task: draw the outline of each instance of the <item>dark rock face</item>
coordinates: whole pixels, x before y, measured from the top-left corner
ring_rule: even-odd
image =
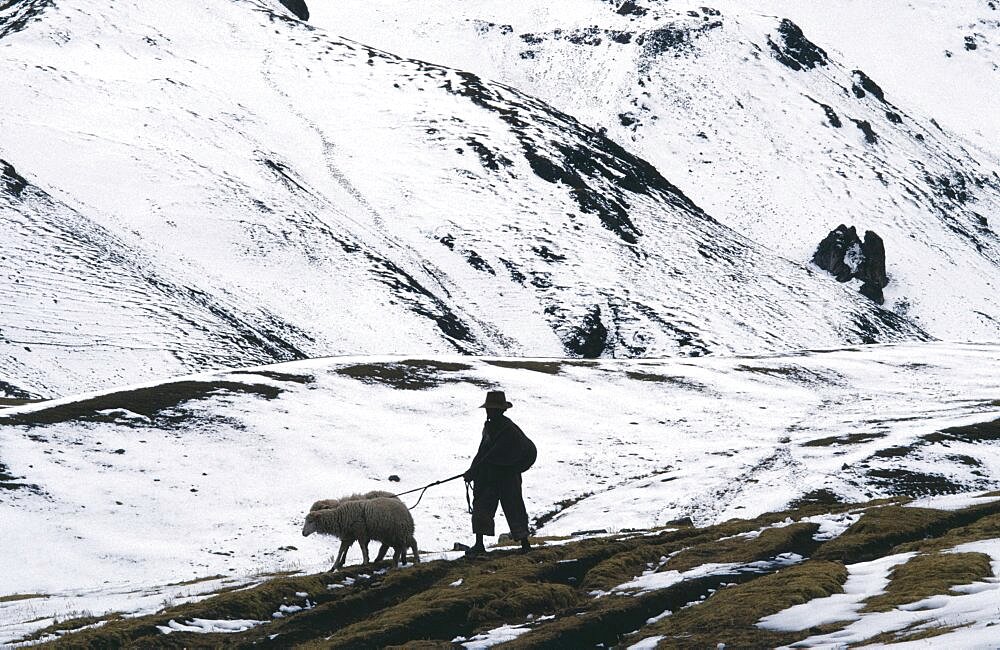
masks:
[[[784,18],[780,24],[778,30],[783,43],[779,44],[769,38],[768,42],[778,60],[789,68],[798,71],[827,65],[828,59],[826,52],[807,39],[800,28],[790,20]]]
[[[862,248],[862,259],[856,274],[864,283],[860,289],[862,294],[879,304],[884,304],[884,298],[882,290],[888,283],[885,265],[885,250],[883,240],[872,231],[866,231]]]
[[[307,6],[305,0],[280,0],[281,4],[294,14],[298,19],[305,21],[309,19],[309,11]]]
[[[628,15],[643,16],[649,11],[645,8],[637,5],[637,3],[632,0],[627,0],[621,4],[617,11],[618,14],[623,15]]]
[[[866,120],[859,120],[852,118],[850,118],[864,135],[865,141],[869,144],[878,144],[878,137],[871,125],[871,123]]]
[[[0,189],[16,197],[20,197],[22,193],[29,183],[15,171],[14,167],[0,159]]]
[[[884,91],[870,78],[861,70],[853,70],[854,83],[851,89],[857,98],[864,98],[866,94],[870,94],[877,98],[880,102],[885,102]]]
[[[633,155],[602,133],[585,126],[572,117],[557,111],[540,101],[510,89],[490,85],[472,73],[457,71],[458,82],[448,80],[444,87],[454,94],[466,97],[479,107],[493,112],[509,126],[534,174],[545,181],[566,186],[582,213],[596,215],[603,226],[629,244],[636,244],[642,234],[630,218],[630,210],[634,195],[652,196],[705,221],[715,222],[678,189],[664,178],[650,163]],[[564,137],[554,141],[534,124],[541,123],[559,127]]]
[[[0,0],[0,11],[7,11],[7,17],[0,17],[0,39],[24,29],[32,22],[38,19],[43,10],[53,5],[53,0]]]
[[[608,332],[601,320],[601,310],[599,306],[594,306],[592,310],[586,315],[580,325],[574,329],[571,336],[564,343],[566,349],[570,352],[584,358],[599,358],[604,350],[607,342]]]
[[[38,396],[2,380],[0,380],[0,397],[16,399],[28,399],[37,398]]]
[[[849,228],[841,224],[822,240],[813,256],[813,263],[835,276],[839,282],[846,282],[853,277],[854,270],[845,260],[852,248],[856,247],[859,253],[861,243],[853,226]]]
[[[842,122],[836,112],[829,105],[821,104],[830,125],[835,128],[842,128]]]
[[[884,304],[883,288],[888,284],[885,263],[885,250],[883,240],[874,232],[866,230],[863,243],[854,228],[841,224],[823,239],[813,256],[813,263],[834,275],[839,282],[846,282],[854,278],[862,280],[861,293],[878,304]]]

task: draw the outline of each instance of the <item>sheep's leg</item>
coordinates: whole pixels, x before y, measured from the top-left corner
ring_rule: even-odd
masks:
[[[395,568],[399,566],[402,553],[402,548],[393,548],[393,567]]]
[[[379,551],[375,559],[375,563],[381,562],[385,557],[389,548],[388,544],[382,543],[381,544]]]
[[[417,545],[415,538],[411,537],[409,541],[413,556],[413,563],[416,564],[420,562],[420,560]],[[405,549],[404,551],[404,557],[405,555]]]
[[[361,546],[363,558],[363,564],[368,565],[370,562],[368,546],[370,541],[366,538],[359,539]]]
[[[342,567],[346,560],[347,553],[354,540],[346,539],[342,539],[340,545],[334,566],[335,569]]]

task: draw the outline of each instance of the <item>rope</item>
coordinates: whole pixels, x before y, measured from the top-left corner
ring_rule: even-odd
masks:
[[[424,494],[429,488],[461,478],[466,474],[462,473],[452,477],[434,482],[427,485],[393,495],[395,497],[399,497],[419,491],[420,494],[416,503],[412,506],[408,506],[409,511],[415,509],[419,504],[422,499]],[[498,439],[493,441],[492,445],[487,452],[483,455],[483,459],[488,458],[497,447],[500,441]],[[467,482],[466,487],[466,494],[468,509],[469,513],[473,512],[468,492],[469,487]],[[478,463],[470,467],[470,471],[478,465]]]
[[[399,497],[419,491],[420,494],[416,503],[412,506],[408,506],[408,509],[412,510],[418,506],[424,494],[429,488],[449,482],[463,477],[465,473],[431,483],[424,486],[393,495],[395,497]]]

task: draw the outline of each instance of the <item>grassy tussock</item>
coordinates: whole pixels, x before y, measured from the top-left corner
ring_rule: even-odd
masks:
[[[705,528],[689,528],[668,531],[657,536],[638,539],[628,548],[609,557],[587,573],[584,587],[589,590],[607,590],[634,578],[664,557],[677,553],[667,564],[667,568],[682,571],[705,562],[747,562],[767,558],[782,552],[798,552],[811,550],[815,545],[811,543],[811,536],[816,529],[816,524],[798,524],[764,531],[760,537],[750,540],[738,537],[728,540],[720,539],[754,531],[785,519],[789,512],[769,514],[753,520],[733,520]],[[794,514],[795,518],[832,510],[821,506],[809,506]]]
[[[961,628],[961,626],[943,626],[937,628],[921,629],[907,628],[903,630],[882,633],[866,640],[865,643],[870,645],[875,644],[888,644],[922,640],[929,639],[949,633]]]
[[[546,374],[555,375],[560,374],[564,361],[544,361],[522,360],[486,360],[485,363],[499,367],[513,369],[524,369]]]
[[[403,390],[425,390],[456,379],[447,377],[443,373],[452,373],[470,370],[472,367],[466,364],[429,360],[405,360],[392,363],[370,363],[342,367],[335,370],[338,374],[368,383],[379,383]],[[469,383],[482,384],[476,380],[469,380]]]
[[[894,567],[890,575],[890,581],[885,593],[867,600],[863,612],[881,612],[890,611],[900,605],[912,603],[937,594],[946,594],[956,585],[968,584],[992,576],[990,556],[982,553],[937,553],[930,555],[917,555],[904,564]]]
[[[57,620],[50,625],[40,629],[20,640],[20,642],[28,642],[35,641],[49,636],[60,635],[105,621],[110,621],[110,624],[122,619],[119,613],[110,613],[100,616],[84,616],[65,619],[61,621]],[[75,634],[73,638],[75,639],[86,633]]]
[[[738,537],[702,544],[683,550],[666,563],[665,569],[683,571],[708,563],[746,563],[769,558],[781,553],[790,552],[806,553],[817,545],[812,542],[812,537],[818,529],[818,525],[813,523],[798,523],[783,527],[766,529],[756,538],[749,539]]]
[[[322,574],[274,579],[252,588],[226,592],[200,602],[181,604],[147,616],[122,618],[117,616],[101,627],[82,631],[55,643],[55,647],[137,647],[150,645],[150,639],[155,639],[158,646],[167,640],[156,627],[166,625],[170,620],[185,621],[193,618],[216,619],[236,619],[273,620],[272,615],[283,604],[302,604],[304,599],[293,597],[296,592],[309,592],[311,600],[323,602],[332,598],[340,598],[349,595],[327,590],[326,584],[344,579],[342,574]],[[41,632],[54,633],[58,630],[77,629],[83,625],[77,621],[68,621]],[[190,637],[206,639],[213,637],[204,635],[170,635],[179,639]],[[88,624],[107,619],[106,615],[82,624]]]
[[[915,551],[927,553],[945,550],[966,543],[984,540],[1000,538],[1000,513],[986,516],[967,525],[954,528],[938,537],[902,545],[897,548],[898,552]]]
[[[771,647],[800,639],[804,635],[771,632],[756,627],[756,622],[765,616],[779,612],[789,607],[840,592],[847,577],[846,567],[838,562],[820,561],[809,561],[734,587],[719,590],[704,602],[678,611],[654,624],[643,628],[631,643],[643,638],[662,635],[666,637],[661,643],[662,647],[679,648],[709,648],[724,642],[727,647]]]
[[[542,546],[545,542],[556,541],[563,541],[571,538],[568,536],[529,536],[529,542],[534,546]],[[520,547],[520,541],[513,540],[509,538],[505,538],[502,542],[495,543],[494,548],[515,548]]]
[[[828,542],[818,549],[814,557],[818,559],[839,560],[846,564],[871,560],[884,555],[896,545],[929,536],[942,529],[946,529],[951,519],[951,512],[921,508],[914,508],[891,505],[867,510],[858,521],[839,537]]]
[[[409,599],[374,616],[340,630],[324,643],[326,647],[343,648],[381,647],[415,638],[431,638],[447,629],[451,635],[469,634],[478,627],[487,627],[505,622],[522,621],[530,614],[549,614],[557,612],[577,602],[578,594],[572,587],[542,581],[550,566],[567,557],[566,547],[539,548],[528,556],[515,554],[473,563],[462,563],[435,584]],[[460,577],[463,583],[453,587]]]
[[[723,524],[703,529],[689,528],[664,533],[658,536],[641,540],[602,561],[587,573],[584,587],[589,590],[606,590],[630,580],[639,575],[651,564],[657,564],[661,557],[666,557],[690,547],[714,542],[723,537],[756,530],[759,526],[755,522],[741,521],[731,521]]]
[[[30,593],[32,594],[20,594],[0,595],[0,603],[18,601],[33,599],[44,598],[49,597],[44,594]]]
[[[473,607],[469,613],[469,620],[474,622],[495,621],[511,621],[518,620],[529,614],[548,614],[574,606],[582,599],[578,591],[567,585],[551,583],[535,583],[521,586],[509,591],[503,597],[495,599],[480,607]]]

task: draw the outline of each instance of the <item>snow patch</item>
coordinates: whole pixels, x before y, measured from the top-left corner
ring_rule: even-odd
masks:
[[[207,634],[222,633],[233,633],[242,632],[258,625],[266,624],[266,621],[250,620],[215,620],[194,618],[184,623],[179,623],[171,618],[166,626],[156,626],[164,634],[170,634],[174,632],[190,632]]]

